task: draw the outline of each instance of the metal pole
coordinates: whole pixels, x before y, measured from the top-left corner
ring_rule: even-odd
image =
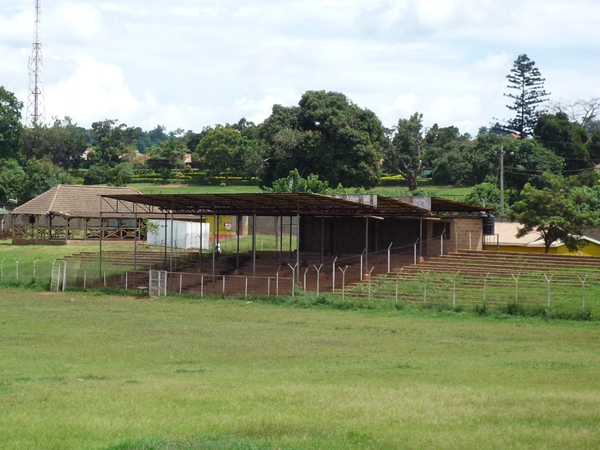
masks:
[[[391,248],[393,244],[393,242],[391,242],[388,248],[388,263],[387,272],[390,273],[391,271]]]
[[[99,252],[99,274],[98,278],[102,278],[102,253],[103,233],[103,224],[102,211],[100,211],[100,231]]]
[[[255,279],[256,275],[256,213],[254,213],[253,216],[253,233],[252,240],[253,260],[253,279]]]
[[[170,251],[170,264],[169,266],[171,274],[173,271],[173,257],[174,237],[174,217],[173,208],[171,211],[171,230]]]
[[[134,259],[134,278],[135,276],[135,272],[137,269],[137,248],[138,228],[138,224],[136,204],[135,202],[133,206],[134,208],[134,255],[133,253]]]
[[[335,293],[335,280],[336,270],[335,272],[336,266],[336,262],[338,258],[339,257],[335,257],[335,258],[332,265],[332,293]]]
[[[299,205],[298,208],[297,218],[296,231],[296,245],[297,249],[296,262],[296,267],[299,268],[300,266],[300,220]],[[290,240],[291,242],[291,238],[290,236]],[[298,276],[299,278],[299,274],[298,272]]]
[[[502,139],[500,146],[500,215],[504,217],[504,142]]]

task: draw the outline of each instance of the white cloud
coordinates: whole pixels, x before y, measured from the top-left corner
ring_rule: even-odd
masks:
[[[86,124],[107,118],[115,118],[120,120],[136,112],[140,107],[140,103],[131,93],[125,82],[120,68],[114,65],[101,63],[87,56],[77,56],[73,58],[78,65],[77,70],[65,81],[46,87],[46,110],[48,118],[55,116],[59,117],[70,116],[76,121]]]

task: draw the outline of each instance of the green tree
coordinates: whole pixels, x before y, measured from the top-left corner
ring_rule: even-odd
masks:
[[[562,177],[545,174],[545,185],[542,189],[538,189],[527,183],[521,194],[521,199],[512,205],[509,218],[517,221],[522,225],[518,230],[517,236],[521,237],[532,231],[540,232],[545,244],[545,252],[548,254],[551,244],[559,239],[572,251],[577,250],[586,244],[581,238],[583,226],[597,226],[599,222],[599,214],[597,209],[588,207],[596,200],[587,190],[577,189],[569,189],[566,182]]]
[[[32,159],[28,160],[25,167],[26,181],[21,194],[22,201],[25,202],[34,198],[59,184],[69,184],[73,183],[73,177],[66,171],[56,165],[48,158]]]
[[[62,120],[55,118],[54,123],[50,126],[39,122],[35,124],[30,128],[25,128],[24,136],[23,153],[27,158],[34,158],[39,159],[48,158],[53,164],[63,168],[63,169],[78,168],[81,163],[84,151],[88,148],[88,144],[85,132],[73,122],[68,116]]]
[[[260,127],[260,136],[265,142],[264,166],[260,176],[260,185],[269,187],[275,180],[286,177],[292,169],[297,169],[302,178],[314,174],[334,185],[341,184],[354,187],[374,187],[380,179],[380,163],[384,136],[382,124],[372,111],[358,107],[341,93],[321,91],[308,91],[301,98],[297,107],[285,107],[275,104],[271,115]]]
[[[0,86],[0,159],[13,158],[18,160],[22,159],[22,142],[23,126],[21,123],[21,111],[23,107],[22,102],[18,101],[15,95],[7,90],[2,86]]]
[[[485,183],[478,184],[472,187],[468,194],[461,199],[462,202],[468,203],[489,208],[493,208],[500,211],[500,190],[497,184],[488,182],[483,182]]]
[[[553,115],[547,114],[540,115],[539,119],[534,129],[535,138],[545,146],[559,156],[565,159],[564,175],[571,175],[585,169],[592,167],[593,163],[589,152],[590,148],[586,145],[588,141],[588,133],[578,124],[570,121],[567,115],[563,111]]]
[[[180,129],[159,144],[152,147],[147,151],[151,158],[148,160],[148,164],[152,169],[157,170],[162,168],[175,169],[181,169],[185,163],[185,156],[188,150],[184,139],[183,138],[183,130]]]
[[[306,179],[301,177],[297,169],[293,169],[286,178],[279,179],[274,182],[272,188],[265,188],[266,192],[281,193],[304,193],[329,194],[333,192],[333,189],[329,188],[329,182],[320,180],[318,175],[314,174],[310,174]]]
[[[9,199],[16,200],[18,204],[24,203],[24,195],[26,191],[27,175],[17,160],[10,158],[6,159],[0,159],[0,205],[3,206],[7,204]]]
[[[564,159],[549,150],[540,143],[533,140],[509,139],[504,146],[504,183],[506,188],[521,191],[527,183],[539,188],[544,185],[544,173],[551,173],[557,175],[561,175],[563,171]]]
[[[384,158],[387,165],[404,176],[409,190],[413,191],[418,188],[418,178],[423,168],[424,151],[425,139],[423,133],[422,114],[416,112],[408,119],[400,119],[397,125],[393,130],[389,130],[389,134],[387,144],[384,151]]]
[[[112,168],[120,163],[129,161],[137,153],[136,140],[139,135],[139,129],[126,127],[128,126],[124,124],[118,124],[118,120],[106,120],[92,123],[91,135],[93,142],[94,151],[90,156],[94,164],[106,165]]]
[[[228,178],[229,174],[234,173],[239,166],[238,161],[242,136],[239,131],[228,125],[224,126],[219,125],[208,130],[206,134],[200,141],[197,147],[198,161],[200,168],[206,171],[208,175],[217,176],[223,174],[225,177],[225,184],[229,183]]]
[[[508,82],[507,88],[512,90],[504,95],[513,100],[513,104],[507,105],[507,108],[515,113],[515,117],[508,121],[506,124],[507,129],[518,134],[520,138],[524,139],[531,135],[539,115],[538,106],[545,101],[549,94],[544,89],[544,85],[545,79],[541,75],[534,63],[525,53],[517,57],[510,72],[507,76]]]

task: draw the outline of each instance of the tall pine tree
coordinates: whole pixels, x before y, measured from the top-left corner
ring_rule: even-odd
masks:
[[[506,107],[515,112],[515,117],[506,123],[506,128],[511,131],[516,133],[522,138],[526,138],[531,135],[535,126],[540,113],[537,109],[538,105],[544,102],[549,94],[544,89],[544,85],[545,79],[541,77],[539,70],[535,66],[535,62],[530,59],[525,53],[517,57],[507,78],[509,83],[506,87],[517,92],[510,92],[504,95],[514,100],[513,104]]]

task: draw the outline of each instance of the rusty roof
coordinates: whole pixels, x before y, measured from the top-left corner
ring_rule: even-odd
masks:
[[[260,216],[297,215],[359,216],[372,215],[387,217],[418,217],[429,216],[438,212],[473,213],[485,211],[485,208],[443,199],[431,198],[431,209],[399,199],[375,194],[349,195],[332,196],[306,193],[237,193],[235,194],[146,194],[108,195],[109,198],[143,205],[156,213],[159,211],[177,214],[216,215],[254,215]]]

